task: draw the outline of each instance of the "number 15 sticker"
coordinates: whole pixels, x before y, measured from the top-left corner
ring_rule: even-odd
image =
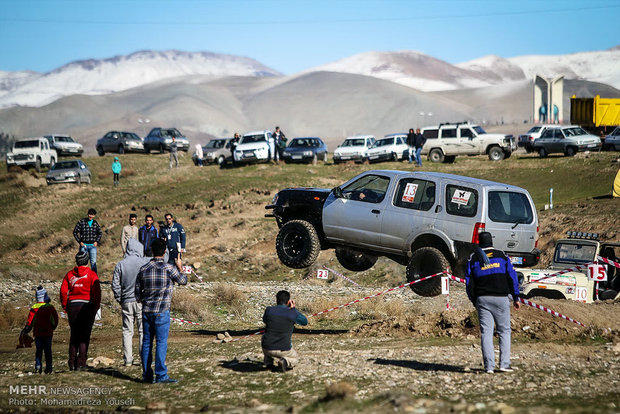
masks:
[[[598,282],[607,281],[607,273],[606,268],[604,265],[598,264],[588,264],[588,278],[590,279]]]

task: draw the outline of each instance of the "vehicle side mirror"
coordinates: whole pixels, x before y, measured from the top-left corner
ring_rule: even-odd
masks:
[[[332,189],[332,192],[336,198],[342,198],[343,196],[342,190],[341,188],[337,186]]]

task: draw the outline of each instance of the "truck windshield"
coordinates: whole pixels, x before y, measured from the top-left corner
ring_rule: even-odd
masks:
[[[28,140],[26,141],[19,141],[15,142],[14,147],[15,148],[35,148],[39,147],[39,141],[37,140]]]
[[[482,127],[478,126],[474,126],[472,127],[476,132],[476,133],[480,135],[482,134],[486,134],[486,132]]]
[[[365,140],[363,138],[361,139],[346,139],[341,146],[342,147],[362,146],[366,145],[365,144]]]
[[[489,197],[488,216],[493,222],[512,223],[521,223],[526,224],[533,222],[533,213],[531,205],[526,195],[518,192],[502,191],[489,191]]]
[[[264,134],[259,134],[261,135],[246,135],[241,139],[240,144],[254,143],[259,142],[266,142]]]
[[[567,242],[560,242],[556,247],[555,251],[554,262],[558,263],[579,264],[588,263],[594,260],[597,246],[588,244],[582,244]]]

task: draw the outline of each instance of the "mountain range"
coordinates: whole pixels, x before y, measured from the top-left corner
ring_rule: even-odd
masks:
[[[0,73],[0,131],[19,137],[63,132],[72,134],[89,146],[109,129],[129,129],[144,135],[146,126],[175,126],[201,142],[212,136],[218,136],[281,125],[289,135],[321,135],[336,142],[346,135],[357,133],[385,134],[427,124],[466,119],[485,124],[521,123],[532,121],[531,80],[535,73],[546,76],[565,75],[565,100],[567,104],[570,95],[620,97],[620,47],[608,50],[552,56],[536,55],[508,58],[488,56],[455,65],[415,51],[383,52],[367,52],[287,76],[250,58],[204,52],[144,51],[108,59],[75,61],[45,74],[27,71]],[[138,124],[136,119],[150,119],[150,125]],[[568,117],[566,104],[563,118]]]

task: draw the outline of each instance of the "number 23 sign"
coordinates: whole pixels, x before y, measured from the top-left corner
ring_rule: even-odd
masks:
[[[605,266],[600,264],[589,264],[587,268],[588,272],[588,278],[594,281],[599,282],[607,281],[607,272]]]

